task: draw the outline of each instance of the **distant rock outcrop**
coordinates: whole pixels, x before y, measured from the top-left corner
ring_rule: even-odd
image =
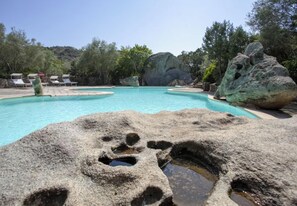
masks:
[[[207,206],[238,205],[228,197],[232,189],[250,193],[260,205],[287,206],[297,205],[297,137],[296,117],[283,120],[254,120],[206,110],[193,109],[175,112],[161,112],[157,114],[146,114],[130,111],[110,113],[101,113],[82,117],[74,121],[50,125],[29,135],[18,141],[0,148],[0,206],[20,205],[24,206],[47,205],[58,205],[85,206],[94,205],[106,206],[115,205],[131,206],[150,205],[173,205],[175,190],[171,188],[170,177],[166,177],[162,170],[162,166],[170,161],[170,158],[181,158],[202,165],[217,176],[216,183],[211,191],[204,198],[203,205]],[[196,185],[192,189],[185,181],[178,184],[178,189],[191,188],[199,197],[200,188]],[[182,200],[186,203],[191,197],[182,193]],[[203,183],[208,184],[208,176],[204,176]],[[197,205],[194,201],[191,205]],[[175,181],[181,180],[177,177]]]
[[[138,81],[139,77],[137,76],[130,76],[132,77],[123,78],[125,79],[120,79],[120,81],[121,85],[126,86],[131,86],[138,87],[139,85],[139,79]]]
[[[269,109],[279,109],[291,102],[297,95],[297,89],[296,84],[289,76],[288,70],[277,62],[276,58],[265,54],[264,55],[262,43],[256,42],[248,45],[248,46],[243,54],[238,54],[229,64],[226,72],[221,84],[218,89],[215,95],[216,98],[225,97],[228,102],[237,105],[249,105],[247,104],[255,105],[262,108]]]
[[[166,52],[167,53],[158,53],[153,55],[148,58],[144,71],[143,79],[144,85],[151,86],[165,86],[169,85],[172,81],[177,80],[181,80],[185,82],[185,84],[189,84],[193,81],[188,67],[182,63],[179,59],[170,53]]]

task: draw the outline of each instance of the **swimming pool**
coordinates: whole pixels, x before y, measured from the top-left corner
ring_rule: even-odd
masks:
[[[207,95],[202,94],[182,93],[172,93],[167,91],[168,87],[142,87],[136,88],[128,87],[118,87],[107,89],[88,89],[88,91],[107,91],[114,92],[114,95],[98,96],[76,96],[54,97],[45,96],[41,97],[30,97],[10,99],[0,100],[0,146],[11,143],[34,131],[42,128],[48,124],[72,120],[80,116],[100,112],[107,112],[129,110],[134,110],[146,113],[156,113],[163,110],[174,111],[189,108],[205,108],[216,111],[227,112],[237,116],[246,116],[250,118],[256,118],[254,115],[239,108],[230,106],[227,104],[207,99]]]

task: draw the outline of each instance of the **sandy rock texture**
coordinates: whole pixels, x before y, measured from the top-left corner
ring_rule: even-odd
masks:
[[[67,122],[50,125],[43,129],[35,132],[12,144],[0,148],[0,205],[105,205],[172,205],[172,192],[167,178],[163,173],[159,166],[167,160],[169,154],[173,156],[180,153],[185,152],[194,156],[207,165],[217,174],[218,180],[213,190],[205,204],[211,206],[237,205],[229,198],[228,193],[231,188],[240,188],[255,195],[261,204],[266,206],[288,206],[297,205],[297,121],[296,117],[283,120],[253,120],[241,117],[235,117],[229,114],[194,109],[175,112],[162,112],[155,114],[144,114],[131,111],[98,114],[81,117],[72,122]],[[128,159],[133,166],[121,166],[113,167],[106,164],[117,158]],[[131,154],[122,154],[115,152],[125,146],[137,152]]]
[[[190,84],[193,81],[188,67],[182,63],[179,59],[172,54],[168,52],[162,52],[150,56],[147,60],[146,65],[144,69],[143,80],[143,85],[152,86],[166,86],[170,84],[174,81],[183,81],[185,85],[186,84]]]
[[[248,45],[244,53],[245,54],[239,54],[230,61],[227,70],[215,95],[215,98],[226,97],[227,101],[233,104],[242,105],[252,104],[265,109],[279,109],[290,103],[293,99],[297,97],[297,88],[296,84],[289,76],[288,70],[277,62],[276,58],[268,55],[264,54],[262,45],[259,41]]]

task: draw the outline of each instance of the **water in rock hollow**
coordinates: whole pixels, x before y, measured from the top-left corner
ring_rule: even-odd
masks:
[[[230,193],[230,198],[240,206],[260,206],[250,194],[246,192],[241,192],[233,190]]]
[[[198,164],[192,161],[182,158],[175,158],[163,168],[163,172],[167,177],[169,181],[170,186],[173,192],[173,201],[176,205],[181,206],[192,206],[203,205],[209,196],[215,184],[218,179],[217,176]]]

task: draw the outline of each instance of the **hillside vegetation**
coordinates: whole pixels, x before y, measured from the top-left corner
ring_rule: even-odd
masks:
[[[73,47],[69,46],[54,46],[52,47],[47,47],[47,49],[51,50],[56,56],[59,60],[72,62],[73,61],[74,61],[81,55],[82,51]]]

